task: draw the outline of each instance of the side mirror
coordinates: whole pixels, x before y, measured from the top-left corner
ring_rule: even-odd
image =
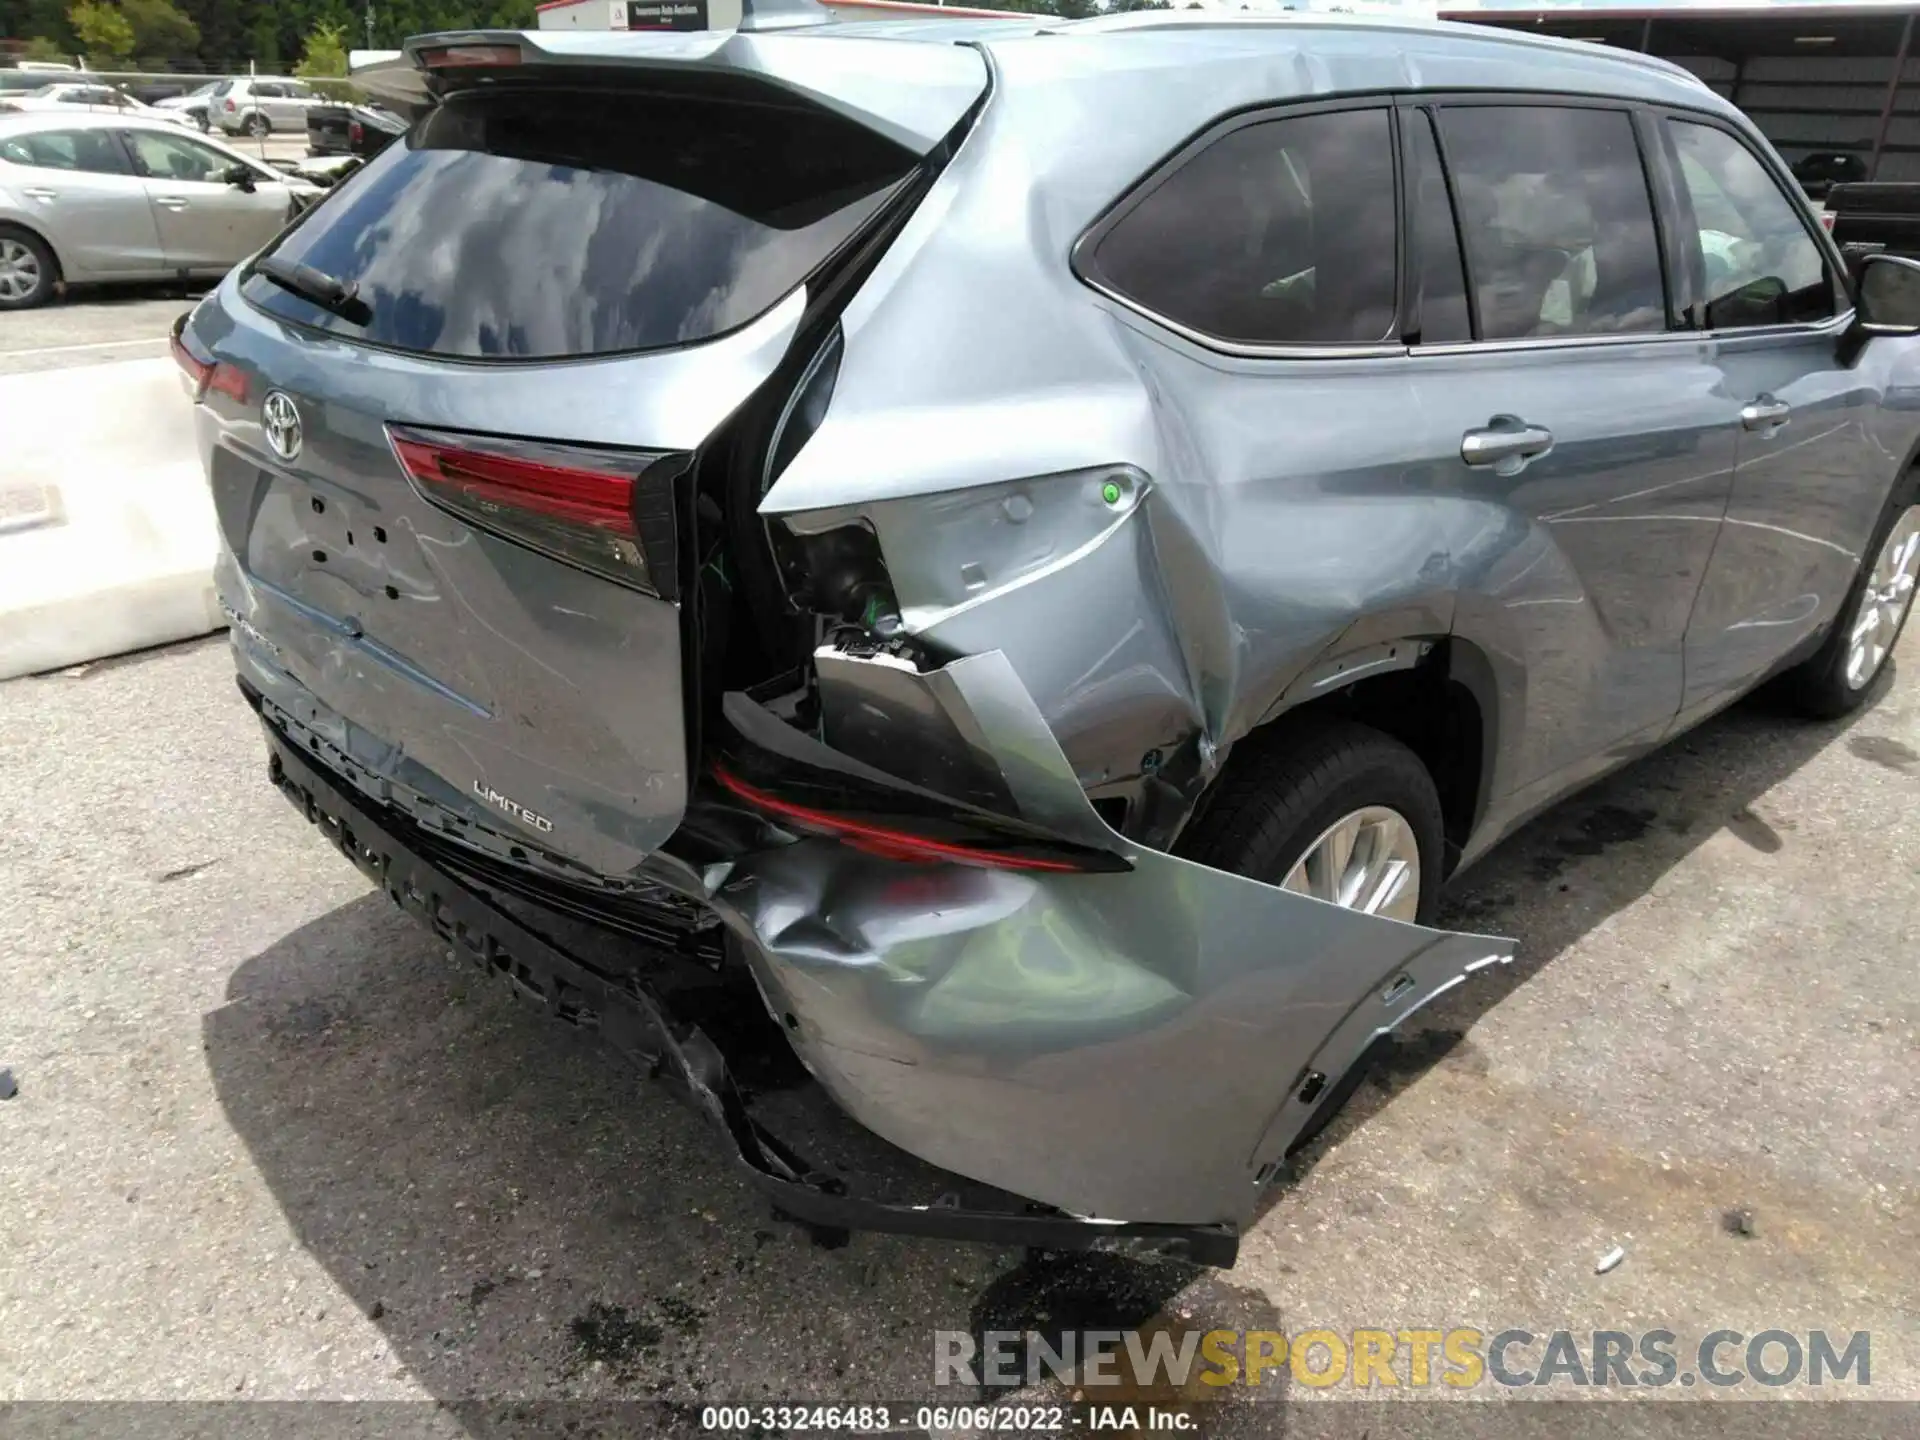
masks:
[[[1865,255],[1860,261],[1856,291],[1856,328],[1861,334],[1871,336],[1920,336],[1920,261],[1885,253]]]
[[[245,192],[252,193],[256,188],[256,174],[250,167],[238,163],[229,167],[222,175],[224,182]]]

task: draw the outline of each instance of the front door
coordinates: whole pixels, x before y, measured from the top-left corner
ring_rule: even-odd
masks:
[[[1864,371],[1842,364],[1837,354],[1842,294],[1828,249],[1816,239],[1805,207],[1732,127],[1674,114],[1662,122],[1662,144],[1679,181],[1680,225],[1702,328],[1711,333],[1729,394],[1742,410],[1737,472],[1723,527],[1687,634],[1685,722],[1716,707],[1811,642],[1838,615],[1885,497],[1888,464],[1870,425],[1877,408],[1876,387]]]
[[[143,176],[169,268],[180,270],[219,270],[231,266],[265,244],[286,222],[289,203],[285,185],[255,171],[251,190],[229,182],[225,177],[239,162],[197,139],[155,131],[126,131],[128,145]]]

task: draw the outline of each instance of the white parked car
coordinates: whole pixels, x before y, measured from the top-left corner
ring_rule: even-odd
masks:
[[[155,109],[185,116],[203,132],[210,128],[209,107],[213,102],[213,97],[222,84],[221,80],[211,80],[181,95],[170,96],[155,102]]]
[[[111,86],[68,81],[50,83],[31,91],[13,94],[0,103],[0,113],[100,112],[178,123],[191,123],[185,114],[153,107]]]
[[[265,244],[325,190],[270,168],[217,140],[186,134],[172,122],[79,112],[0,115],[0,310],[27,308],[50,300],[57,282],[99,282],[218,276]]]
[[[333,103],[303,81],[282,78],[253,76],[221,81],[209,99],[208,112],[212,122],[230,135],[245,134],[260,137],[281,129],[305,132],[307,111],[314,105]]]

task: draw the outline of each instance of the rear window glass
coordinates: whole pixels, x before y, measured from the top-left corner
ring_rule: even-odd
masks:
[[[248,299],[281,317],[393,349],[458,357],[516,359],[580,356],[674,347],[720,335],[760,316],[822,264],[879,209],[916,163],[905,149],[835,115],[795,106],[622,91],[536,90],[456,96],[417,124],[286,235],[274,253],[354,285],[372,314],[364,326],[349,323],[256,275],[246,282]]]

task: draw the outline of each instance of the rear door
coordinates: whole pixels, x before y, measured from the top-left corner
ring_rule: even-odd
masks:
[[[923,154],[966,110],[964,94],[917,148],[881,134],[882,121],[735,73],[707,84],[707,69],[779,70],[796,41],[768,37],[701,39],[729,55],[682,57],[671,89],[629,68],[582,89],[551,73],[452,96],[289,233],[272,254],[352,288],[352,301],[324,306],[254,272],[231,281],[188,336],[235,377],[203,407],[212,484],[227,550],[219,572],[244,677],[283,710],[327,735],[398,803],[423,802],[499,852],[498,836],[602,876],[627,872],[678,826],[688,785],[680,600],[692,569],[687,461],[779,365],[806,307],[809,286],[902,192]],[[978,54],[941,46],[942,64],[985,88]],[[906,78],[899,103],[925,121],[926,89]]]
[[[158,231],[145,189],[119,139],[112,131],[96,127],[18,133],[0,140],[0,161],[6,162],[0,180],[51,239],[70,279],[128,277],[164,272],[166,265]]]
[[[250,190],[225,179],[236,163],[230,155],[187,135],[144,130],[122,132],[145,184],[169,268],[199,271],[226,269],[264,245],[288,220],[290,201],[286,184],[255,171]]]

